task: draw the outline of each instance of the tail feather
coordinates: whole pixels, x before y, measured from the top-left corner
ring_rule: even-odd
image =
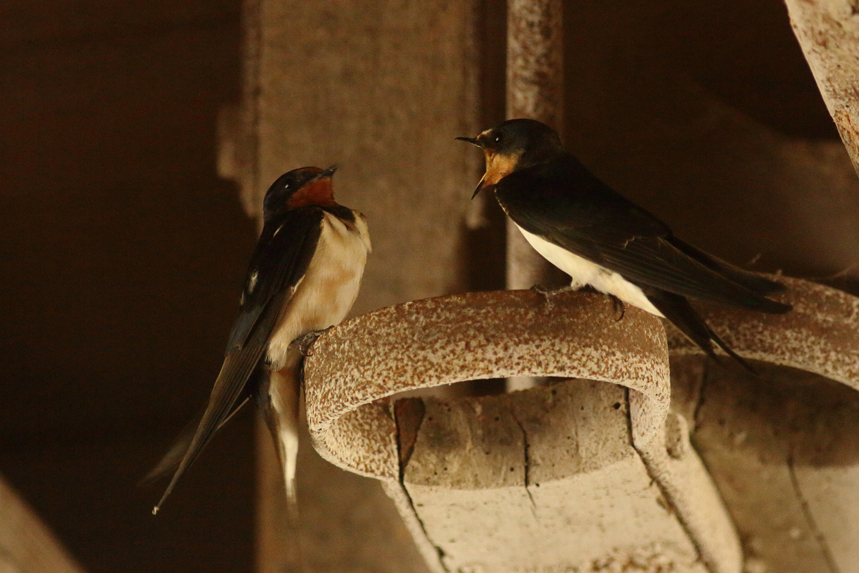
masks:
[[[140,483],[148,483],[175,472],[180,465],[190,446],[205,410],[201,409],[191,422],[187,424],[174,441],[167,453],[163,456],[156,466],[142,479]],[[231,420],[249,401],[250,395],[242,395],[239,399],[237,404],[224,421],[218,426],[218,430]]]
[[[721,363],[720,357],[715,353],[713,344],[714,342],[730,357],[746,370],[751,373],[757,375],[757,373],[746,360],[735,353],[707,324],[685,297],[664,291],[651,289],[645,293],[650,301],[664,316],[668,320],[710,357]]]
[[[283,471],[287,508],[287,530],[295,552],[295,559],[303,571],[303,560],[296,486],[296,473],[299,442],[299,432],[300,380],[303,357],[297,346],[293,345],[288,351],[286,365],[277,371],[270,372],[268,384],[262,385],[258,397],[260,406],[273,437],[279,461]]]
[[[243,404],[250,392],[249,383],[255,383],[254,377],[259,371],[259,363],[265,348],[257,345],[245,347],[227,354],[210,396],[209,401],[191,440],[159,502],[152,510],[152,514],[156,515],[183,475],[196,460],[214,436],[217,431]],[[168,452],[165,462],[169,463],[174,451]],[[180,445],[184,437],[180,437]]]

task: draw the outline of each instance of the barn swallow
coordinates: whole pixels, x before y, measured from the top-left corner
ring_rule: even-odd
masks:
[[[304,339],[343,320],[357,296],[367,256],[372,250],[365,217],[359,212],[338,204],[333,197],[332,177],[336,168],[303,167],[284,174],[271,185],[263,200],[264,226],[251,259],[240,301],[240,308],[229,337],[224,361],[205,409],[194,433],[181,438],[152,473],[158,475],[175,469],[172,479],[153,513],[157,512],[178,481],[224,423],[251,398],[257,401],[273,434],[283,470],[290,512],[295,525],[295,477],[298,442],[298,414]]]
[[[546,125],[531,119],[512,119],[504,122],[473,137],[458,137],[481,148],[485,154],[486,171],[472,197],[483,191],[493,192],[501,207],[539,254],[571,277],[571,288],[579,288],[586,285],[671,322],[708,355],[716,358],[713,342],[747,369],[752,370],[702,319],[688,300],[709,301],[766,313],[787,313],[791,306],[769,299],[767,295],[787,290],[782,284],[741,269],[704,252],[674,236],[668,226],[600,181],[563,147],[557,133]]]

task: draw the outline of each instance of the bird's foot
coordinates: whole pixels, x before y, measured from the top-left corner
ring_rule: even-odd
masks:
[[[318,338],[333,327],[333,326],[324,329],[310,332],[294,340],[292,343],[297,345],[300,352],[304,357],[312,356],[313,354],[311,350]]]
[[[573,286],[569,285],[558,288],[552,288],[537,284],[535,284],[529,289],[540,294],[544,297],[547,307],[551,311],[554,305],[552,298],[559,294],[573,290],[575,290]]]
[[[540,294],[547,298],[552,296],[573,290],[575,290],[573,286],[569,285],[557,288],[553,288],[542,286],[544,285],[536,284],[529,289]]]
[[[619,316],[614,320],[617,322],[623,319],[625,312],[626,303],[616,296],[612,294],[608,294],[612,302],[613,308],[616,314],[619,312]]]

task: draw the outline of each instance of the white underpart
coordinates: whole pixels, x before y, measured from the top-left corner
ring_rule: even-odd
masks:
[[[579,288],[587,284],[604,293],[613,295],[625,302],[660,317],[664,317],[662,313],[654,307],[639,287],[629,282],[617,273],[572,253],[538,236],[528,232],[517,226],[526,239],[536,251],[553,265],[570,275],[572,288]]]
[[[325,212],[319,241],[306,273],[296,286],[291,300],[285,307],[270,339],[267,356],[271,364],[271,372],[269,392],[275,416],[276,429],[288,500],[293,516],[297,515],[295,504],[295,478],[298,447],[298,420],[301,354],[296,346],[289,347],[292,341],[308,333],[324,329],[341,322],[349,311],[357,295],[367,255],[372,250],[364,216],[355,211],[356,222],[348,224]]]

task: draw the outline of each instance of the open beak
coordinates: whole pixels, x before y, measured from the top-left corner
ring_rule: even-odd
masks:
[[[456,137],[455,140],[465,141],[474,145],[482,149],[484,148],[483,146],[477,137],[473,138],[469,137]],[[479,183],[472,196],[473,200],[484,188],[484,182],[486,175],[484,174]]]
[[[485,176],[484,174],[484,176],[480,181],[473,194],[471,198],[473,200],[483,189],[483,183]]]
[[[456,137],[455,139],[457,140],[464,141],[468,142],[478,147],[482,147],[477,138],[465,137]]]

